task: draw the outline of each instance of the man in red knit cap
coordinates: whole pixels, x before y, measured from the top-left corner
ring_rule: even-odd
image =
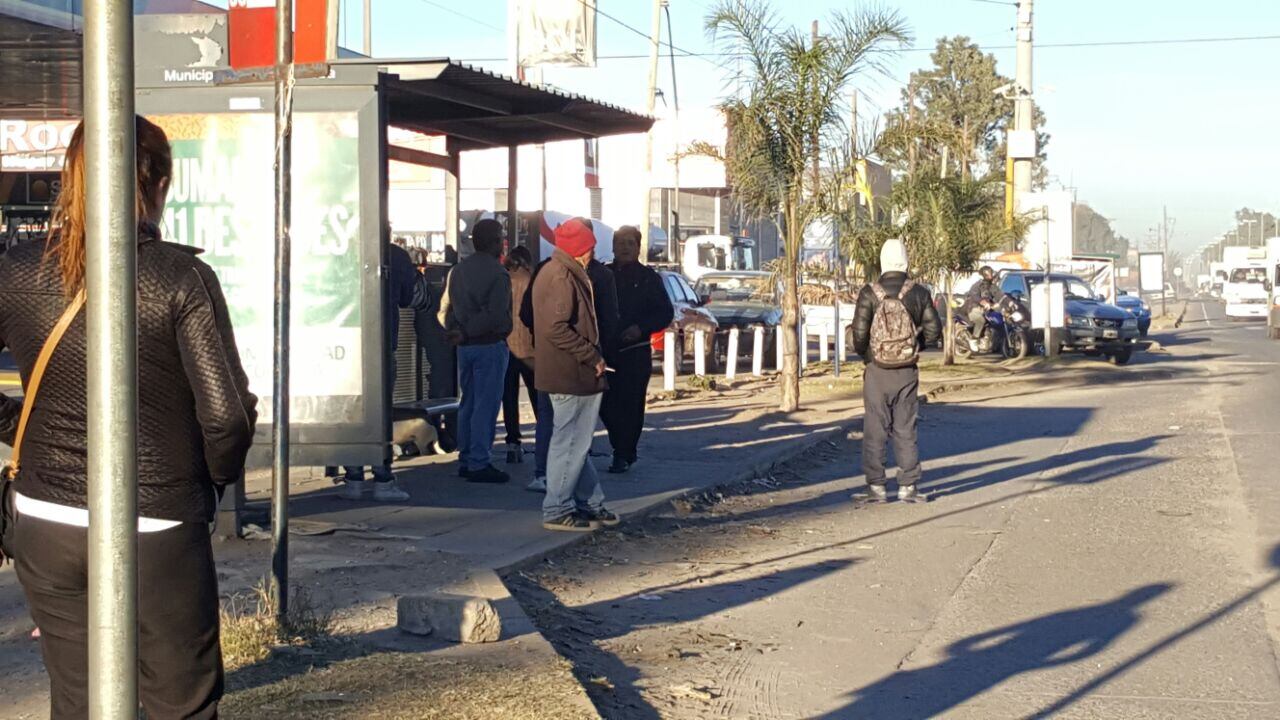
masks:
[[[585,269],[593,257],[596,239],[589,221],[577,217],[560,225],[555,232],[556,250],[533,282],[532,292],[534,323],[535,383],[539,391],[549,394],[553,410],[554,423],[548,456],[547,491],[543,506],[543,524],[545,529],[582,532],[619,524],[619,518],[605,508],[603,492],[595,469],[588,457],[606,383],[604,363],[591,283]]]

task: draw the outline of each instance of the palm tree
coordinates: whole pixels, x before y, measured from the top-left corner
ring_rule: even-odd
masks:
[[[707,17],[706,27],[713,40],[744,58],[739,70],[731,70],[733,83],[743,91],[721,103],[728,126],[728,141],[723,152],[702,145],[695,150],[721,157],[734,195],[750,219],[774,222],[783,241],[783,252],[778,263],[784,283],[782,331],[783,357],[780,409],[789,413],[799,408],[799,270],[804,230],[814,221],[832,214],[839,207],[835,197],[849,168],[829,165],[851,136],[846,121],[850,82],[862,71],[882,71],[887,54],[910,43],[909,29],[896,11],[871,9],[834,13],[827,21],[828,34],[815,40],[793,27],[783,27],[768,0],[720,0]],[[820,169],[818,158],[828,157],[828,167]]]

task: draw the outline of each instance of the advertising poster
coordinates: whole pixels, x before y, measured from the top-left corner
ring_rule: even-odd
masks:
[[[300,424],[346,424],[360,422],[363,411],[360,220],[357,121],[355,113],[296,113],[293,128],[295,147],[314,149],[293,155],[292,223],[291,420]],[[274,120],[269,113],[240,114],[170,115],[152,117],[168,134],[174,153],[174,175],[164,217],[165,240],[204,249],[201,258],[216,271],[224,292],[251,390],[261,398],[260,417],[270,419],[273,378],[274,189]]]

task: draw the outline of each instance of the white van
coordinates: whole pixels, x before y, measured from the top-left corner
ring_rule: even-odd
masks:
[[[1226,304],[1225,313],[1229,319],[1267,319],[1271,285],[1265,261],[1247,264],[1230,268],[1227,273],[1227,277],[1223,287],[1223,296]]]

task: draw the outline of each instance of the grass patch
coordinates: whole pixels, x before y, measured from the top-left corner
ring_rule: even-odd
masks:
[[[223,659],[228,672],[266,660],[274,649],[284,646],[304,646],[332,635],[332,613],[318,610],[306,588],[297,588],[290,599],[288,616],[282,624],[277,616],[277,609],[267,580],[261,580],[250,591],[233,595],[222,605],[220,612]]]
[[[220,706],[222,717],[261,720],[335,720],[339,718],[377,718],[381,720],[543,720],[585,720],[596,717],[587,704],[566,660],[531,665],[526,663],[494,663],[477,659],[464,661],[436,658],[419,653],[381,652],[338,662],[266,685],[228,694]]]

